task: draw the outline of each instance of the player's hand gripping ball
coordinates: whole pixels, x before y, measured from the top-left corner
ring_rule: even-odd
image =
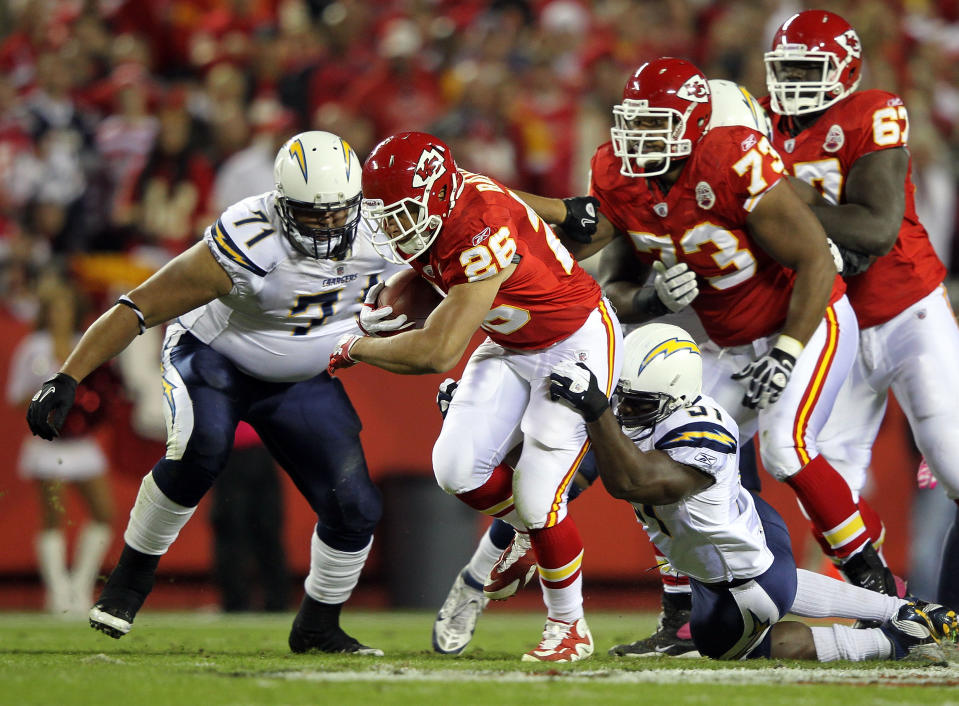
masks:
[[[423,328],[428,317],[444,297],[426,280],[414,271],[410,269],[401,271],[391,276],[377,292],[373,311],[377,311],[384,307],[389,307],[391,311],[391,322],[403,318],[399,327],[392,331],[382,332],[377,335],[391,335],[410,328]]]

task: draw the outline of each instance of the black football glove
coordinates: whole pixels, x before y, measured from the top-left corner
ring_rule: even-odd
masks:
[[[596,231],[599,218],[599,202],[595,197],[589,196],[563,198],[563,202],[566,207],[566,216],[561,225],[564,234],[574,241],[589,244],[592,240],[592,236]]]
[[[550,375],[550,383],[549,394],[551,400],[556,401],[561,399],[569,404],[581,414],[587,423],[596,421],[609,407],[609,401],[603,392],[599,389],[597,379],[590,369],[582,363],[569,361],[565,361],[555,366]]]
[[[40,389],[33,397],[27,411],[27,422],[32,433],[46,440],[51,440],[59,435],[68,413],[73,404],[75,399],[78,382],[68,375],[59,372],[55,377],[45,382]]]
[[[735,380],[746,381],[747,389],[742,401],[742,405],[748,408],[764,409],[772,405],[779,399],[787,384],[796,362],[796,356],[776,345],[768,353],[731,376]]]
[[[436,402],[442,417],[445,418],[459,382],[451,378],[446,378],[439,386],[436,398]]]
[[[863,273],[870,267],[874,260],[871,255],[857,251],[849,249],[841,245],[836,244],[842,259],[842,269],[840,273],[843,277],[855,276]]]

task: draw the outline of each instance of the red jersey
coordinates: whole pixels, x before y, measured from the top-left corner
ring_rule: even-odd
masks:
[[[601,290],[593,278],[581,268],[549,227],[524,203],[495,179],[459,170],[465,183],[452,214],[446,220],[438,237],[426,254],[409,263],[422,275],[446,292],[458,284],[487,279],[515,261],[516,269],[501,285],[482,327],[496,343],[511,349],[540,349],[564,339],[580,328],[601,299]]]
[[[773,142],[794,175],[818,188],[826,199],[834,204],[846,204],[845,181],[854,163],[862,156],[878,150],[907,146],[909,126],[906,109],[898,95],[878,90],[867,90],[854,93],[826,110],[812,126],[792,138],[789,133],[789,117],[770,113],[773,127]],[[934,290],[944,279],[947,270],[936,255],[916,212],[910,160],[904,184],[906,201],[904,214],[896,243],[890,252],[876,260],[865,273],[847,279],[847,291],[861,328],[871,327],[887,321]],[[769,101],[767,96],[761,102],[768,111]]]
[[[774,333],[784,326],[796,273],[773,260],[747,233],[745,220],[764,194],[780,180],[785,167],[765,136],[747,127],[731,126],[709,130],[689,157],[675,184],[664,195],[657,180],[620,175],[621,160],[613,154],[610,142],[600,147],[592,159],[591,193],[600,200],[600,209],[615,227],[629,236],[639,259],[649,265],[659,258],[668,266],[684,261],[697,276],[701,293],[691,303],[711,340],[724,347],[742,345]],[[837,275],[829,303],[841,297],[845,287]]]

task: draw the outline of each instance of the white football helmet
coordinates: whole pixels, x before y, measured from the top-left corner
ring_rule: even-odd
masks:
[[[621,377],[613,395],[613,411],[624,428],[641,428],[652,427],[678,409],[692,404],[701,395],[702,375],[702,358],[699,348],[688,333],[680,327],[667,324],[655,323],[638,327],[624,338],[625,354]]]
[[[307,256],[320,259],[342,259],[349,252],[356,234],[360,217],[361,183],[362,167],[356,154],[347,142],[338,136],[325,131],[309,131],[295,135],[280,148],[274,163],[274,180],[276,192],[276,207],[284,233],[294,247]]]
[[[771,122],[768,115],[764,109],[746,88],[732,81],[721,79],[712,79],[708,81],[712,100],[712,113],[709,124],[709,129],[726,126],[745,126],[756,130],[768,137],[771,135]]]

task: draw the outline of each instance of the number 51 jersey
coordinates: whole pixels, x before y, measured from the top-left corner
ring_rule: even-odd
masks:
[[[640,451],[662,450],[677,462],[695,468],[714,479],[711,486],[668,505],[632,504],[652,543],[668,558],[672,568],[703,583],[714,583],[758,576],[772,565],[773,555],[766,545],[764,532],[751,495],[740,483],[738,464],[738,424],[711,398],[702,394],[691,406],[680,409],[655,426],[651,434],[647,429],[631,430],[626,432]]]
[[[356,235],[351,253],[342,260],[313,259],[298,252],[283,235],[274,207],[274,191],[242,200],[227,208],[216,222],[205,231],[204,241],[233,282],[232,292],[178,318],[179,324],[235,364],[240,370],[256,378],[274,382],[290,382],[308,379],[324,371],[337,340],[346,333],[360,333],[356,319],[368,289],[403,268],[381,259],[362,232]],[[359,228],[367,228],[362,219]]]

